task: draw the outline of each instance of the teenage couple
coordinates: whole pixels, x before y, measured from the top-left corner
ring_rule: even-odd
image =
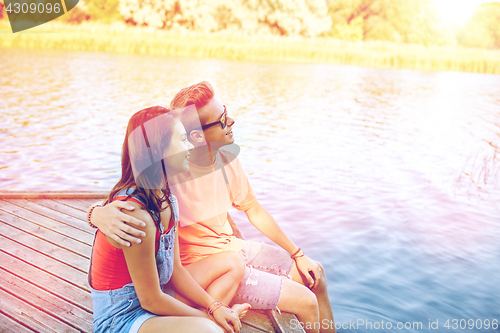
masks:
[[[99,332],[109,329],[122,332],[223,332],[240,331],[240,320],[249,309],[276,309],[296,314],[308,332],[335,332],[325,273],[321,264],[308,258],[299,247],[292,242],[272,217],[257,201],[240,162],[230,150],[234,146],[233,127],[235,121],[229,116],[226,108],[214,95],[211,84],[205,81],[180,90],[171,102],[171,109],[157,106],[142,110],[133,115],[128,124],[122,155],[122,175],[103,206],[96,204],[89,209],[88,218],[89,224],[98,228],[93,247],[89,277],[94,307],[94,331]],[[228,211],[231,206],[243,211],[253,225],[281,248],[242,239],[236,236]],[[329,322],[325,329],[319,323]]]

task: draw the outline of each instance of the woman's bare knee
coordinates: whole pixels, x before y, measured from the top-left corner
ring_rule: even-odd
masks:
[[[240,277],[240,279],[243,278],[243,275],[245,271],[245,262],[239,253],[240,252],[232,252],[234,253],[233,258],[233,262],[234,270],[239,273],[238,274]]]
[[[190,322],[189,325],[193,332],[219,333],[224,333],[224,330],[213,321],[209,319],[205,318],[197,317],[192,317],[194,318],[190,318]]]
[[[223,329],[213,322],[213,321],[206,318],[196,317],[178,317],[158,316],[146,320],[139,329],[139,333],[147,333],[151,332],[158,333],[197,333],[201,332],[214,333],[224,333]]]
[[[226,251],[222,253],[223,258],[219,258],[224,261],[225,269],[227,269],[226,273],[232,276],[239,282],[243,277],[245,267],[245,263],[241,256],[238,252],[230,251]]]
[[[210,320],[207,319],[205,324],[202,328],[201,326],[198,332],[217,333],[224,333],[224,330],[214,322]]]

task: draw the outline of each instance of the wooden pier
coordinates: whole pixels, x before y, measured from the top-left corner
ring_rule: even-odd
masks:
[[[91,192],[46,192],[42,193],[24,192],[0,192],[0,332],[92,332],[92,301],[87,280],[87,276],[94,232],[86,223],[86,211],[91,204],[106,197],[107,193]],[[305,332],[301,329],[291,329],[290,322],[295,316],[288,313],[279,314],[275,311],[257,311],[251,310],[243,319],[242,333],[257,332]]]

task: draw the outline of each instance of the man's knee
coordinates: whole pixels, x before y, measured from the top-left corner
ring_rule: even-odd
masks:
[[[307,290],[306,295],[303,301],[305,302],[300,304],[303,306],[309,311],[315,312],[318,311],[318,301],[316,295],[310,290],[306,287]]]
[[[294,289],[287,289],[288,294],[285,298],[291,301],[296,304],[300,304],[300,308],[308,312],[311,311],[316,311],[318,308],[318,303],[316,295],[308,288],[300,284],[293,282]]]
[[[319,280],[318,284],[314,289],[313,287],[313,291],[316,295],[319,292],[326,292],[327,290],[327,278],[323,267],[321,263],[317,262],[316,262],[318,266],[319,270]]]

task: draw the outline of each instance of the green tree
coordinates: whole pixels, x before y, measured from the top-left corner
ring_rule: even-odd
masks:
[[[439,19],[437,10],[431,0],[329,0],[329,14],[332,19],[332,28],[328,35],[338,38],[356,40],[384,40],[400,42],[427,44],[440,44],[453,42],[454,37],[445,30]]]
[[[460,33],[459,38],[460,43],[465,46],[472,47],[492,49],[500,49],[500,2],[492,2],[490,3],[485,3],[477,7],[474,11],[472,15],[466,23],[464,30]]]
[[[84,21],[86,21],[90,19],[90,15],[88,13],[88,8],[83,0],[80,0],[77,6],[71,10],[71,11],[64,15],[58,18],[57,19],[57,20],[62,22],[74,24],[78,24]]]
[[[293,35],[316,36],[330,29],[331,21],[328,15],[325,0],[237,0],[233,1],[215,0],[210,1],[194,0],[120,0],[119,11],[126,21],[134,24],[151,26],[164,29],[181,28],[197,31],[209,32],[235,29],[250,33],[267,32],[283,35]]]
[[[224,2],[217,0],[206,2],[199,0],[120,0],[119,10],[124,19],[130,23],[158,28],[169,29],[179,27],[183,27],[190,30],[205,31],[216,31],[217,23],[214,18],[214,13],[218,5]]]
[[[364,40],[364,15],[362,15],[363,10],[368,6],[370,1],[358,0],[333,0],[328,3],[328,13],[332,21],[332,28],[326,35],[345,40]]]
[[[368,17],[364,23],[364,40],[377,40],[396,41],[398,42],[402,40],[402,38],[400,34],[389,21],[385,20],[380,16],[376,15]]]
[[[119,20],[121,20],[121,16],[118,10],[119,4],[119,0],[85,0],[85,4],[87,8],[86,12],[89,16],[90,20],[97,20],[105,22],[109,22]]]
[[[80,0],[77,6],[67,13],[59,18],[57,20],[68,23],[73,23],[77,24],[88,20],[105,22],[108,23],[112,21],[121,20],[121,16],[118,11],[119,0]]]
[[[327,7],[324,0],[240,0],[240,6],[246,9],[247,15],[257,24],[268,28],[272,31],[281,35],[293,35],[316,36],[329,30],[331,25],[331,20],[327,14]]]

